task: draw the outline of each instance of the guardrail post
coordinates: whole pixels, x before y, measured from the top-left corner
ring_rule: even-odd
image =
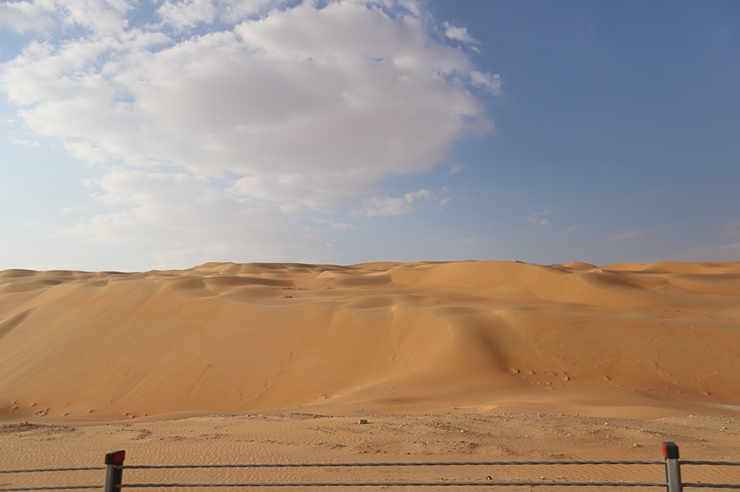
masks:
[[[125,457],[125,450],[120,450],[105,454],[106,476],[104,490],[104,492],[120,492],[122,481],[122,467]]]
[[[667,492],[682,492],[681,476],[680,472],[679,453],[678,446],[673,442],[663,442],[662,447],[666,468]]]

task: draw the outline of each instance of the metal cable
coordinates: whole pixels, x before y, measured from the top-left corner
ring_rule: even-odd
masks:
[[[27,469],[22,469],[0,470],[0,473],[19,473],[42,472],[72,471],[104,470],[106,468],[102,466],[97,467],[85,467],[63,468],[49,468]]]
[[[700,483],[682,483],[682,487],[705,488],[733,489],[740,489],[740,484],[722,484]]]
[[[184,488],[201,487],[331,487],[360,487],[417,486],[438,487],[461,486],[459,487],[472,486],[633,486],[656,487],[666,487],[666,483],[642,482],[499,482],[487,481],[485,482],[312,482],[282,483],[274,482],[260,483],[256,482],[248,483],[186,483],[122,484],[119,488],[163,488],[180,487]]]
[[[51,490],[58,490],[81,489],[100,489],[104,488],[104,485],[70,485],[66,486],[50,486],[28,487],[20,487],[8,488],[0,487],[0,492],[32,491]]]
[[[569,460],[567,461],[502,461],[480,462],[366,462],[344,463],[280,463],[226,464],[208,464],[154,465],[122,465],[121,469],[166,469],[189,468],[271,468],[294,467],[393,467],[416,466],[500,466],[527,465],[663,465],[665,461],[642,461],[620,460],[596,461],[583,461]]]
[[[707,465],[730,466],[740,466],[740,462],[716,461],[687,460],[679,460],[680,465]]]

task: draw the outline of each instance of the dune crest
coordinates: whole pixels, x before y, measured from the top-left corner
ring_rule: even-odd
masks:
[[[518,410],[624,416],[738,412],[740,401],[740,263],[657,263],[649,265],[621,264],[601,267],[580,263],[547,266],[513,262],[457,262],[373,263],[356,265],[262,264],[207,263],[187,270],[135,273],[8,270],[0,273],[0,418],[112,419],[177,412],[242,412],[311,406],[312,411],[360,411],[395,412]]]

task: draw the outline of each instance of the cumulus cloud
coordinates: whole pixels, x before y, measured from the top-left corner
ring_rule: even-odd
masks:
[[[173,2],[168,0],[156,10],[164,25],[171,26],[179,30],[183,30],[202,24],[210,24],[216,21],[232,24],[259,12],[270,6],[277,6],[287,2],[270,0],[188,0]]]
[[[422,189],[415,192],[409,192],[400,197],[395,198],[388,196],[375,196],[366,198],[363,202],[361,207],[354,211],[354,215],[368,217],[400,215],[406,214],[422,206],[427,201],[433,199],[432,193],[427,190]]]
[[[34,31],[42,33],[62,27],[81,27],[95,33],[107,33],[120,31],[126,28],[128,24],[125,15],[133,6],[124,0],[34,0],[32,1],[4,2],[0,3],[0,28],[16,32],[21,34]]]
[[[6,29],[21,34],[33,30],[40,31],[54,27],[53,11],[40,4],[22,1],[20,2],[8,2],[0,4],[0,29]]]
[[[442,162],[451,146],[468,131],[479,133],[493,130],[481,95],[470,92],[471,87],[485,88],[491,96],[502,94],[499,75],[478,71],[468,54],[449,40],[473,43],[465,28],[443,24],[443,30],[421,3],[410,0],[349,0],[289,2],[281,0],[170,0],[157,4],[153,18],[136,14],[143,6],[131,0],[31,0],[19,2],[0,2],[0,28],[41,33],[18,56],[0,66],[0,88],[17,107],[19,120],[36,135],[60,139],[68,153],[86,162],[111,170],[98,182],[97,204],[120,208],[89,217],[67,233],[85,235],[102,240],[122,240],[127,237],[179,238],[172,243],[173,258],[196,251],[187,244],[189,232],[205,226],[214,237],[226,237],[215,225],[242,235],[241,222],[213,220],[214,214],[243,218],[247,224],[293,224],[282,206],[295,203],[302,210],[349,204],[368,193],[377,183],[392,176],[423,172]],[[360,200],[359,214],[368,217],[409,213],[426,200],[422,190],[397,199],[382,195]],[[150,191],[123,185],[132,181]],[[288,225],[276,227],[291,238]]]
[[[397,6],[390,10],[375,2],[334,1],[320,8],[312,2],[264,11],[257,19],[248,15],[275,4],[259,1],[243,3],[189,1],[165,4],[158,10],[163,24],[183,29],[198,23],[236,22],[227,28],[178,38],[139,25],[103,36],[94,34],[58,43],[31,42],[17,58],[3,65],[0,83],[12,102],[22,107],[19,114],[37,134],[64,138],[74,155],[98,164],[104,154],[108,161],[134,166],[172,165],[212,177],[230,173],[247,178],[237,189],[282,201],[287,195],[307,204],[331,204],[361,192],[385,177],[426,170],[443,159],[453,142],[465,133],[466,125],[485,118],[483,103],[459,83],[460,77],[470,77],[471,83],[496,91],[498,77],[477,72],[466,54],[433,38],[424,20]],[[125,25],[126,2],[120,3],[92,2],[111,19],[98,22],[96,29]],[[73,20],[87,27],[94,22],[80,13]]]

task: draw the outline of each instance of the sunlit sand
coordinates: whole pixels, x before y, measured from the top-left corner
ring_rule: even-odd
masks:
[[[376,263],[348,266],[289,264],[207,264],[187,270],[134,273],[7,270],[0,275],[0,442],[20,452],[0,457],[0,467],[101,460],[104,452],[123,447],[136,462],[361,460],[376,455],[414,459],[558,456],[660,459],[660,440],[677,440],[684,452],[732,458],[740,405],[740,263],[688,263],[624,264],[599,267],[580,263],[546,266],[512,262]],[[358,417],[369,418],[368,425],[357,425]]]

